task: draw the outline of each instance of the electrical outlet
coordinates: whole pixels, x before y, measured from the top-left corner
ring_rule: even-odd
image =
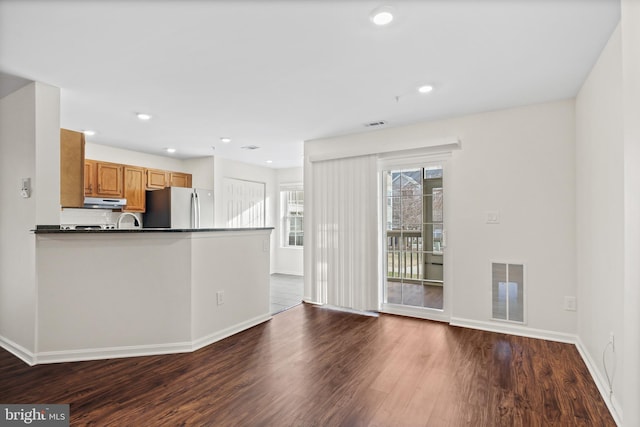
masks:
[[[576,311],[577,304],[576,301],[576,297],[574,296],[565,296],[564,299],[564,310],[571,311]]]
[[[499,211],[487,211],[486,214],[486,223],[489,224],[499,224],[500,222],[500,215]]]
[[[223,305],[224,303],[224,291],[219,291],[216,293],[217,301],[217,305]]]
[[[609,342],[611,345],[612,351],[615,352],[615,342],[614,333],[612,332],[610,332],[609,338]]]

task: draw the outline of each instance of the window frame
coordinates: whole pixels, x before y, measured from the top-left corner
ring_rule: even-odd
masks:
[[[304,245],[304,190],[302,184],[290,184],[280,186],[280,222],[282,229],[280,235],[280,247],[290,249],[303,249]],[[293,211],[289,209],[291,197],[290,196],[291,193],[299,193],[294,197],[295,205],[301,207],[292,215]],[[300,225],[298,227],[294,225],[295,229],[291,228],[292,222]],[[289,244],[292,236],[294,239],[294,244]],[[300,244],[296,241],[300,239]]]

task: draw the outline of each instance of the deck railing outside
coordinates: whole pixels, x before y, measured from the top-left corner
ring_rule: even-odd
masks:
[[[419,231],[395,231],[387,230],[387,251],[388,257],[387,278],[390,279],[398,278],[420,280],[424,279],[423,269],[424,267],[424,254],[422,233]]]

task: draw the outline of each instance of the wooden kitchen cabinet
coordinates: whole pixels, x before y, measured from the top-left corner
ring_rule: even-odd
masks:
[[[182,173],[178,172],[170,172],[170,185],[173,187],[182,187],[191,188],[191,178],[192,178],[191,174]]]
[[[145,195],[146,187],[146,176],[144,168],[125,165],[123,170],[124,176],[124,197],[127,201],[126,207],[122,210],[128,212],[145,212],[146,199]]]
[[[101,197],[122,198],[124,193],[123,188],[123,165],[112,163],[96,161],[88,159],[84,161],[84,195],[92,197]]]
[[[154,189],[162,189],[168,187],[185,187],[190,188],[192,184],[192,175],[187,173],[179,172],[174,172],[152,169],[147,169],[146,171],[147,177],[146,188],[151,190]]]
[[[96,161],[90,160],[85,160],[84,165],[84,195],[88,197],[95,196],[95,192],[97,188],[96,183]]]
[[[85,138],[83,133],[60,128],[60,204],[62,208],[70,207],[83,207],[84,203],[83,185],[84,175]]]
[[[100,197],[115,197],[119,198],[123,197],[123,166],[119,164],[99,162],[96,163],[96,176],[97,190],[96,194]]]
[[[169,181],[167,172],[163,170],[150,169],[146,169],[146,189],[162,189],[169,186]]]

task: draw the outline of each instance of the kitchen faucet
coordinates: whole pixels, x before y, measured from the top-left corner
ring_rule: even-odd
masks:
[[[128,216],[129,216],[133,217],[134,221],[134,227],[139,227],[140,225],[139,221],[137,217],[137,216],[132,213],[128,212],[125,212],[120,214],[117,221],[117,228],[120,229],[121,227],[121,223],[122,219]]]

